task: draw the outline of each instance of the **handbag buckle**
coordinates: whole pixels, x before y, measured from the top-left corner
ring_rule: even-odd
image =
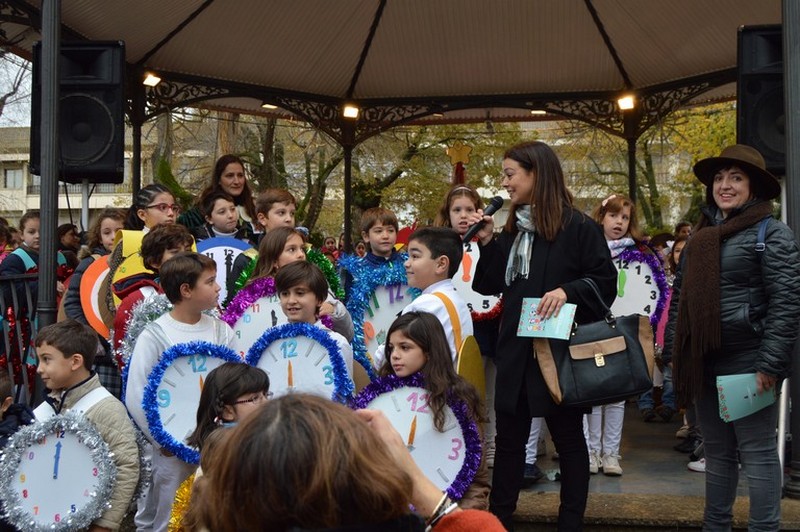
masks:
[[[604,357],[603,353],[595,353],[594,357],[596,366],[599,367],[603,367],[605,364]]]

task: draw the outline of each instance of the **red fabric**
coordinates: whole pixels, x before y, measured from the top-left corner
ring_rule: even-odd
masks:
[[[448,515],[441,519],[433,529],[437,532],[504,532],[505,529],[495,515],[486,511],[476,510],[462,510]]]
[[[118,350],[126,332],[130,313],[135,305],[140,301],[144,299],[144,295],[140,289],[148,286],[154,288],[159,294],[163,292],[159,284],[150,279],[143,279],[127,287],[124,291],[126,295],[118,307],[114,319],[113,344],[114,353]]]

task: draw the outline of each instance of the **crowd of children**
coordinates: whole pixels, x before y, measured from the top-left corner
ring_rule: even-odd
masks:
[[[364,211],[359,228],[362,239],[349,254],[343,248],[343,238],[325,237],[313,262],[306,228],[296,227],[294,195],[283,189],[270,189],[254,196],[248,185],[242,160],[226,155],[216,165],[212,182],[200,195],[196,207],[182,215],[174,196],[162,184],[143,187],[127,212],[111,208],[100,211],[85,237],[86,245],[74,250],[76,262],[71,268],[60,252],[58,293],[65,295],[58,323],[40,329],[29,327],[38,373],[49,394],[35,413],[36,421],[74,409],[84,413],[111,448],[118,471],[108,509],[92,524],[99,529],[117,529],[128,511],[135,507],[136,530],[188,529],[197,531],[215,521],[203,504],[213,491],[208,478],[224,478],[212,457],[223,452],[230,430],[258,412],[272,395],[270,378],[264,370],[242,362],[226,362],[199,379],[201,390],[196,412],[196,425],[184,442],[200,452],[200,469],[167,450],[152,427],[145,396],[153,371],[169,347],[200,341],[230,348],[238,332],[213,312],[223,308],[255,306],[261,297],[276,297],[288,324],[311,324],[335,344],[351,382],[363,369],[375,379],[421,377],[436,431],[445,433],[445,409],[451,400],[463,402],[468,420],[477,426],[480,437],[479,465],[459,503],[462,508],[488,509],[489,473],[494,457],[494,356],[501,310],[477,314],[453,282],[454,276],[468,276],[475,257],[462,239],[469,227],[468,218],[484,206],[475,188],[455,184],[445,198],[434,226],[415,229],[401,252],[397,249],[398,221],[394,213],[381,207]],[[612,259],[631,249],[660,258],[668,284],[676,272],[692,226],[685,223],[649,242],[638,227],[635,204],[618,193],[602,201],[592,215],[602,227]],[[591,474],[621,475],[621,440],[625,401],[594,408],[583,420]],[[39,245],[39,212],[30,210],[21,217],[18,230],[0,222],[0,276],[37,272]],[[1,443],[34,420],[34,412],[13,400],[21,382],[16,365],[10,376],[4,367],[0,373]],[[219,301],[218,262],[193,250],[195,243],[212,238],[234,238],[252,247],[238,256],[229,269],[227,301]],[[108,336],[100,333],[88,318],[84,277],[97,260],[108,261],[108,292],[94,292],[99,308],[110,308]],[[664,366],[659,405],[648,392],[637,403],[644,421],[671,420],[677,411],[671,385],[671,368]],[[476,337],[484,364],[485,397],[455,369],[463,346],[469,336]],[[375,331],[371,321],[381,309],[373,294],[383,286],[404,303],[385,330]],[[545,476],[535,465],[542,419],[533,420],[524,479],[534,483]],[[158,297],[166,298],[168,311],[149,318],[143,329],[128,330],[134,315]],[[690,411],[679,450],[697,451],[701,434]],[[142,453],[149,459],[152,478],[138,500],[134,500]],[[132,345],[129,361],[114,360],[125,341]],[[657,344],[662,345],[665,316],[655,318]],[[21,353],[5,353],[4,364],[23,358]],[[148,444],[139,449],[135,429],[143,432]],[[34,314],[18,296],[18,313]],[[36,282],[31,282],[29,301],[36,302]],[[284,358],[293,356],[284,343],[281,347]],[[289,386],[296,379],[289,361]],[[3,285],[6,292],[20,288]],[[195,504],[179,505],[183,498]]]

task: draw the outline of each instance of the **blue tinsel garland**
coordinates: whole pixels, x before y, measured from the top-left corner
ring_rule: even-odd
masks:
[[[335,402],[345,403],[351,398],[354,391],[354,384],[348,373],[346,365],[340,348],[336,341],[323,329],[314,325],[306,323],[289,323],[269,329],[255,342],[246,355],[246,362],[256,367],[267,347],[275,341],[300,336],[308,337],[322,345],[328,353],[333,370],[334,384],[334,391],[331,398]]]
[[[353,280],[346,306],[352,318],[354,329],[354,337],[352,342],[355,360],[363,366],[372,381],[377,378],[367,351],[364,335],[364,316],[370,304],[372,295],[379,286],[406,285],[407,279],[404,264],[408,255],[404,253],[397,253],[391,259],[381,266],[377,266],[368,262],[362,258],[354,255],[343,255],[339,260],[339,265],[352,275]],[[409,288],[407,291],[412,301],[422,292],[415,288]]]
[[[148,428],[153,439],[163,447],[183,461],[192,464],[198,464],[200,456],[199,451],[174,438],[163,426],[157,401],[157,392],[167,368],[176,360],[180,358],[200,354],[230,362],[242,363],[239,355],[228,347],[202,341],[195,341],[174,345],[165,351],[149,375],[143,394],[142,406],[148,423]],[[185,415],[195,416],[197,412],[192,412]]]
[[[464,436],[465,450],[464,464],[454,480],[446,490],[449,496],[455,500],[460,500],[464,495],[473,481],[481,463],[482,453],[482,447],[476,422],[470,418],[468,408],[465,401],[448,396],[447,405],[451,408]],[[356,396],[352,403],[354,409],[368,408],[369,404],[380,395],[404,387],[414,387],[426,389],[424,379],[420,372],[403,378],[392,375],[379,378],[368,385]]]

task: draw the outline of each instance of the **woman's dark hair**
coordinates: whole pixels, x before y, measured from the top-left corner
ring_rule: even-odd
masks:
[[[172,195],[171,191],[163,185],[154,183],[144,187],[135,195],[134,200],[128,211],[124,229],[129,230],[142,230],[144,227],[144,223],[138,215],[139,209],[146,209],[159,194],[166,193]]]
[[[260,392],[267,393],[270,385],[268,375],[262,369],[243,363],[227,362],[212,370],[204,382],[196,416],[197,420],[196,428],[186,440],[187,445],[203,451],[206,438],[219,426],[217,420],[221,418],[225,406],[232,406],[237,399],[243,395]]]
[[[306,529],[310,530],[375,525],[408,515],[413,481],[406,471],[391,466],[394,462],[386,446],[367,424],[348,408],[324,398],[295,392],[267,402],[265,406],[231,431],[216,456],[202,504],[208,507],[206,528],[219,532],[236,532],[246,530],[263,530],[267,525],[270,530]]]
[[[223,190],[220,184],[221,178],[226,168],[230,164],[239,164],[246,173],[246,168],[244,162],[239,156],[231,154],[225,154],[218,159],[215,164],[212,176],[212,182],[200,193],[200,199],[213,191],[219,190]],[[254,222],[256,221],[255,205],[252,191],[249,185],[247,178],[245,178],[244,185],[241,194],[237,197],[232,197],[236,206],[242,206],[250,219]],[[202,206],[199,202],[197,206]]]
[[[477,391],[473,386],[457,374],[454,369],[451,350],[443,327],[440,321],[431,313],[414,311],[403,314],[392,323],[386,336],[385,353],[385,360],[379,371],[381,377],[395,374],[391,363],[392,346],[389,342],[392,334],[397,330],[421,348],[426,357],[426,362],[420,371],[424,379],[426,389],[429,393],[428,403],[434,415],[434,424],[437,430],[442,432],[445,421],[445,406],[449,397],[465,401],[472,419],[477,423],[481,423],[485,418],[483,406]]]
[[[514,146],[508,149],[504,155],[504,159],[511,159],[515,161],[526,171],[533,172],[534,184],[533,192],[530,202],[532,210],[532,217],[538,234],[542,235],[547,241],[553,241],[564,226],[564,213],[573,206],[573,197],[566,186],[562,168],[557,156],[550,146],[540,141],[529,141]],[[513,205],[504,230],[513,233],[517,232],[515,211],[520,205]]]

